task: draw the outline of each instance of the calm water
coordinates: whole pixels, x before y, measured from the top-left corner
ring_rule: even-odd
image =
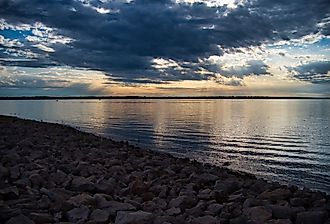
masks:
[[[58,101],[51,100],[47,101],[0,101],[0,114],[15,115],[20,117],[68,124],[75,127],[79,127],[83,130],[110,137],[117,140],[127,140],[136,145],[156,150],[161,150],[181,156],[189,157],[215,164],[221,164],[228,161],[231,168],[253,173],[260,177],[285,183],[291,183],[324,191],[330,193],[330,100],[86,100]]]

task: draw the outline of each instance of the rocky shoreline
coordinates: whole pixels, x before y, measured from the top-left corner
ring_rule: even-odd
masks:
[[[285,186],[278,183],[265,181],[248,174],[233,171],[223,167],[218,167],[147,150],[142,150],[123,142],[117,142],[82,132],[66,126],[26,120],[0,115],[0,223],[90,223],[141,224],[145,223],[164,224],[174,223],[211,224],[215,223],[228,224],[260,223],[277,224],[309,224],[330,223],[330,196],[320,192],[314,192],[308,189],[300,189],[295,186]]]

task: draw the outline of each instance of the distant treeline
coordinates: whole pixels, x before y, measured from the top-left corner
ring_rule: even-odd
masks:
[[[136,99],[330,99],[330,95],[329,97],[297,97],[287,96],[289,97],[283,96],[230,96],[22,96],[18,97],[0,97],[0,100],[73,100],[78,99],[76,100],[83,99]]]

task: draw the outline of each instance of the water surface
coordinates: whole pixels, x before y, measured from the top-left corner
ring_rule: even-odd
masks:
[[[330,193],[330,100],[295,100],[263,99],[187,100],[169,99],[159,100],[142,100],[52,100],[0,101],[0,114],[15,115],[20,117],[67,124],[91,132],[118,140],[127,140],[133,144],[146,148],[164,151],[180,156],[194,158],[201,161],[220,165],[224,162],[229,162],[231,168],[252,173],[264,178],[284,183],[305,186]]]

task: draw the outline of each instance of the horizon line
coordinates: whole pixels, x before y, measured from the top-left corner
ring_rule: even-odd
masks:
[[[51,99],[58,100],[73,100],[78,99],[76,100],[83,99],[100,99],[98,100],[105,99],[330,99],[330,96],[321,97],[303,96],[234,96],[236,95],[228,96],[221,96],[223,95],[217,96],[146,96],[134,95],[132,96],[4,96],[0,97],[0,100],[53,100]]]

